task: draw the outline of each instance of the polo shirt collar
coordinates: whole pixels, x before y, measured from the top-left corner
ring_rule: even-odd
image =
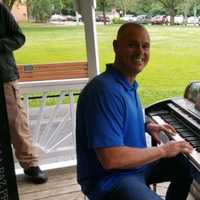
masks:
[[[107,64],[106,67],[106,72],[111,73],[112,73],[112,74],[116,81],[120,83],[127,91],[132,90],[130,91],[135,90],[137,90],[138,86],[138,84],[136,80],[132,83],[134,84],[130,84],[126,78],[125,80],[125,77],[118,71],[113,67],[113,64]]]

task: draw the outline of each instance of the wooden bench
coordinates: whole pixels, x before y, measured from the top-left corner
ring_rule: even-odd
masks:
[[[20,77],[19,81],[22,82],[33,81],[52,80],[67,79],[84,78],[88,78],[88,63],[86,62],[69,62],[65,63],[57,63],[45,64],[17,65]]]

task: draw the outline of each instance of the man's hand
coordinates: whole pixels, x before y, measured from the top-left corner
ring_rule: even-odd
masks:
[[[167,134],[176,134],[176,130],[169,124],[166,124],[168,123],[162,125],[151,122],[152,123],[148,123],[147,126],[147,130],[148,132],[156,142],[160,144],[161,140],[160,142],[160,132],[162,131],[166,133]]]
[[[193,148],[189,143],[183,140],[184,141],[177,141],[179,142],[174,141],[170,141],[167,143],[157,148],[160,148],[163,153],[164,157],[173,157],[179,154],[179,153],[183,153],[188,154],[192,152]]]

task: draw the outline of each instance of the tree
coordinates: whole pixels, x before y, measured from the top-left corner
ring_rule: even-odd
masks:
[[[183,3],[183,0],[155,0],[158,1],[163,7],[163,9],[164,7],[166,11],[170,16],[170,25],[173,25],[174,23],[174,18],[177,12],[177,7],[181,4],[179,3]]]
[[[197,13],[200,8],[200,0],[186,0],[189,1],[190,5],[190,9],[192,10],[192,14],[193,16],[197,16]]]
[[[75,13],[74,8],[74,0],[26,0],[28,15],[29,20],[31,18],[35,20],[37,22],[45,22],[49,19],[52,14],[61,14],[65,15],[69,14],[73,14]]]
[[[72,15],[73,13],[73,16],[75,12],[74,9],[74,0],[61,0],[62,2],[63,7],[62,8],[62,12],[61,10],[62,14],[67,15],[68,14]]]
[[[51,15],[52,8],[51,1],[49,0],[28,0],[27,3],[29,6],[29,13],[33,18],[36,22],[46,22],[48,20]]]
[[[150,11],[152,8],[153,7],[155,6],[152,6],[153,2],[152,0],[136,0],[136,8],[137,14],[150,14]]]
[[[160,3],[157,3],[153,2],[152,4],[149,12],[150,16],[163,15],[168,15],[168,12],[163,7]]]
[[[184,24],[187,25],[187,18],[190,12],[193,2],[193,0],[184,0],[182,4],[178,7],[178,10],[179,14],[184,15]]]
[[[106,9],[107,11],[109,7],[110,10],[111,6],[110,1],[108,0],[98,0],[97,3],[97,8],[103,12],[104,25],[106,25]]]
[[[11,10],[15,2],[16,1],[18,0],[2,0],[3,3],[7,6],[9,10]]]
[[[32,10],[31,12],[32,8],[32,0],[26,0],[27,11],[28,21],[31,17],[31,14]]]
[[[133,3],[136,3],[132,0],[121,0],[121,3],[124,16],[125,14],[126,16],[128,10],[129,12],[132,6],[133,8]]]
[[[60,14],[62,10],[63,6],[63,4],[62,0],[50,0],[51,4],[51,8],[52,6],[51,10],[52,14]]]

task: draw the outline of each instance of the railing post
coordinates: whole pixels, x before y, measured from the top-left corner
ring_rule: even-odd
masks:
[[[75,104],[74,100],[74,96],[72,91],[69,92],[70,102],[70,109],[72,124],[72,131],[73,141],[73,145],[76,146],[76,140],[75,136],[76,137],[75,133],[76,129],[76,112],[75,107],[74,103]]]

